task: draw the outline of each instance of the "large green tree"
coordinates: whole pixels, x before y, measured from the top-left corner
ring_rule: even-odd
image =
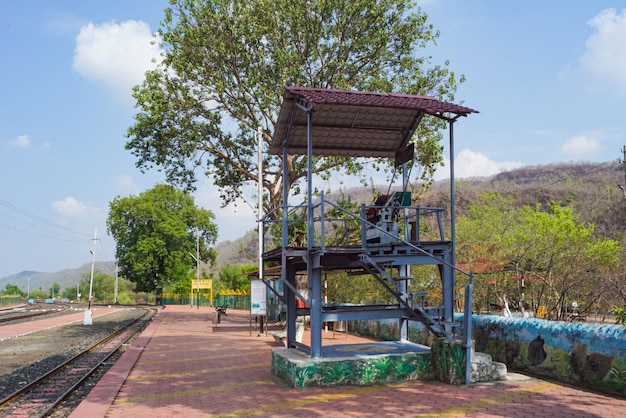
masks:
[[[193,197],[189,193],[168,185],[160,184],[136,196],[115,198],[110,204],[110,210],[107,222],[107,229],[116,241],[116,257],[120,271],[120,275],[135,283],[137,291],[152,291],[158,286],[174,283],[181,280],[188,280],[190,270],[196,267],[195,255],[199,244],[201,261],[214,261],[215,253],[209,245],[214,244],[217,237],[217,228],[214,222],[214,214],[210,211],[199,208],[195,205]]]
[[[241,197],[245,186],[258,180],[257,147],[256,130],[261,128],[266,151],[273,134],[285,85],[433,95],[443,100],[453,100],[458,81],[446,62],[436,66],[424,51],[427,46],[436,44],[439,33],[427,21],[427,15],[408,0],[251,0],[246,2],[229,0],[171,0],[159,33],[164,53],[160,67],[146,74],[144,82],[133,90],[138,109],[134,124],[128,129],[126,146],[137,158],[136,165],[143,171],[157,166],[165,172],[169,183],[193,190],[198,170],[210,177],[221,192],[222,204],[227,204]],[[264,152],[263,205],[266,213],[281,205],[283,181],[297,194],[307,169],[306,157],[289,155],[287,179],[283,178],[281,156],[271,156]],[[435,170],[442,162],[441,121],[427,116],[413,139],[417,145],[416,162],[422,169],[413,171],[428,184]],[[336,170],[359,175],[365,180],[362,159],[322,158],[314,161],[313,172],[324,178]]]

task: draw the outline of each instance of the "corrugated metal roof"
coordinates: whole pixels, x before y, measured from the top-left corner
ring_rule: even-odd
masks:
[[[440,101],[432,97],[391,93],[379,93],[296,87],[286,87],[276,128],[270,150],[272,154],[282,154],[282,146],[286,146],[288,154],[307,154],[307,112],[301,110],[298,105],[312,109],[312,124],[313,154],[319,156],[376,157],[392,157],[406,146],[422,118],[426,114],[442,118],[461,116],[479,112],[467,107]]]

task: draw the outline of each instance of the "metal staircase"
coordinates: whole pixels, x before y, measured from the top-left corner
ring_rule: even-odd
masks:
[[[412,277],[393,277],[388,274],[386,269],[396,267],[392,265],[381,266],[371,257],[367,255],[362,255],[361,260],[364,270],[366,271],[385,287],[388,292],[393,295],[402,308],[406,309],[412,319],[419,321],[423,324],[434,334],[440,337],[453,338],[442,323],[443,319],[443,307],[425,307],[414,299],[414,295],[401,289],[397,285],[400,280],[410,280]]]

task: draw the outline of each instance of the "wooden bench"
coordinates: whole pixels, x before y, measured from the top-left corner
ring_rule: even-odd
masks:
[[[276,343],[280,343],[287,347],[287,326],[283,331],[269,332],[270,335],[272,335]],[[304,324],[297,322],[296,325],[296,334],[295,338],[296,342],[301,343],[304,332]]]

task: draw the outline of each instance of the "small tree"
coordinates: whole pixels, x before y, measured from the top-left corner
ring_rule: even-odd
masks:
[[[0,293],[7,295],[14,295],[25,296],[25,292],[22,291],[17,285],[7,284],[4,291]]]
[[[53,298],[60,296],[60,284],[55,282],[50,289],[49,295],[52,299]]]
[[[76,300],[77,298],[77,291],[78,293],[77,287],[73,286],[71,287],[65,288],[61,293],[61,297],[67,299],[72,300]]]
[[[618,324],[626,326],[626,307],[613,307],[610,311],[610,313],[616,316],[616,324]]]
[[[30,292],[30,297],[33,299],[45,299],[47,296],[46,292],[45,292],[40,288],[36,289],[32,289]]]
[[[221,268],[219,272],[219,281],[216,288],[214,288],[214,294],[224,290],[246,291],[246,292],[250,290],[250,278],[244,273],[254,271],[258,269],[258,266],[246,264],[240,265],[230,265],[230,264]]]

